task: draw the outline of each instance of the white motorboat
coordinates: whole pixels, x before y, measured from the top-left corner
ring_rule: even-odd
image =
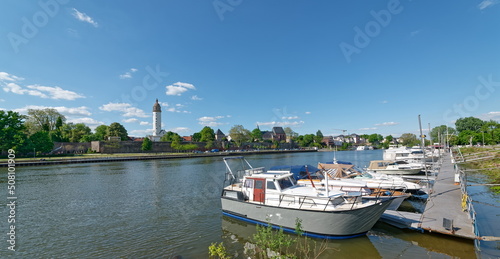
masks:
[[[362,199],[361,195],[348,194],[342,191],[297,185],[290,172],[282,171],[267,171],[263,168],[254,168],[242,157],[225,157],[224,161],[227,169],[226,176],[228,184],[224,187],[221,197],[222,208],[223,214],[234,218],[253,223],[265,225],[270,224],[280,227],[289,232],[294,232],[297,218],[302,220],[302,227],[306,235],[314,237],[332,239],[356,237],[364,234],[373,227],[376,222],[391,203],[393,199]],[[239,166],[239,170],[230,164]]]
[[[419,174],[423,170],[424,170],[423,166],[416,164],[412,164],[402,161],[377,160],[372,160],[367,170],[369,172],[373,172],[387,174],[403,175],[404,174]]]

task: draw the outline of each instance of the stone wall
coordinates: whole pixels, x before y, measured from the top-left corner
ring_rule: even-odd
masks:
[[[83,143],[75,142],[54,142],[53,154],[68,154],[83,153],[87,153],[87,152],[91,147],[91,143],[87,142]]]

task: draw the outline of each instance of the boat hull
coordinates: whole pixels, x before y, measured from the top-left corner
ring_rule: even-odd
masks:
[[[277,227],[282,227],[285,231],[294,232],[297,218],[302,220],[302,228],[307,236],[329,239],[340,239],[356,237],[363,235],[370,230],[391,203],[391,199],[369,206],[357,209],[333,211],[318,211],[278,207],[259,204],[229,198],[221,197],[223,214],[235,218],[245,221],[257,224],[266,225],[269,223]]]
[[[391,175],[413,175],[418,174],[423,170],[421,169],[368,169],[374,172],[379,173]]]

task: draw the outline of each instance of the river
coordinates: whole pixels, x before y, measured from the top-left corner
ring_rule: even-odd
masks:
[[[224,178],[225,167],[220,157],[202,157],[187,159],[155,160],[84,164],[58,165],[38,167],[16,167],[16,252],[7,251],[9,244],[5,241],[1,241],[0,257],[13,256],[23,258],[87,258],[91,257],[114,258],[171,258],[177,256],[184,258],[208,258],[208,245],[215,242],[223,242],[232,254],[237,253],[239,258],[243,258],[242,248],[255,231],[255,226],[222,217],[219,198]],[[320,258],[398,258],[402,257],[423,258],[475,258],[473,242],[444,236],[427,234],[395,228],[378,222],[366,236],[354,239],[324,241],[329,248]],[[279,165],[306,164],[315,165],[319,162],[332,161],[334,152],[312,152],[263,155],[251,155],[246,157],[254,167]],[[361,167],[367,166],[370,160],[382,159],[381,150],[335,152],[338,160],[353,162]],[[0,211],[1,233],[7,233],[9,226],[7,219],[9,211],[4,197]],[[7,194],[7,176],[5,167],[0,180]]]

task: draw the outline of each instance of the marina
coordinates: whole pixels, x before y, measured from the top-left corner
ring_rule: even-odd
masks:
[[[109,163],[72,164],[31,167],[20,167],[17,172],[17,179],[21,187],[18,198],[20,210],[17,226],[20,230],[18,234],[19,249],[16,253],[21,257],[56,257],[61,254],[71,257],[158,257],[207,258],[207,246],[214,242],[224,242],[231,254],[239,253],[238,258],[244,258],[242,252],[246,243],[251,241],[256,225],[222,216],[220,200],[225,168],[220,156],[183,159],[120,161]],[[398,257],[439,258],[475,258],[474,242],[469,239],[451,236],[397,228],[380,221],[363,236],[351,239],[326,241],[326,246],[331,249],[322,254],[319,258],[329,258],[333,256],[363,258],[394,258]],[[303,152],[297,153],[280,153],[261,155],[246,155],[255,166],[272,167],[278,160],[282,164],[305,164],[317,162],[331,161],[334,152]],[[339,160],[350,161],[361,167],[367,166],[371,160],[381,159],[382,150],[368,150],[363,152],[349,151],[335,153]],[[494,225],[496,221],[495,217],[477,222],[480,227],[491,229],[488,225]],[[51,249],[45,249],[46,240],[51,240]],[[6,206],[1,205],[0,213],[5,213]],[[500,252],[494,247],[491,254]],[[67,240],[80,240],[69,244]]]

